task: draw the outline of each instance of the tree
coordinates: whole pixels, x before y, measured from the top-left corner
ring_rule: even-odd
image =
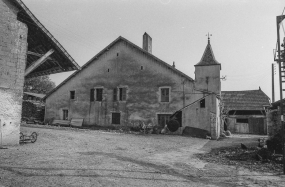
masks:
[[[55,84],[54,82],[50,80],[49,76],[45,75],[46,76],[42,76],[30,78],[25,79],[24,86],[24,92],[31,92],[35,93],[46,94],[51,91],[51,90],[55,88]]]

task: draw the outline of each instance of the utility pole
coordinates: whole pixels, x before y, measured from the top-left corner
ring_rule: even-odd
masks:
[[[275,98],[274,87],[274,64],[272,64],[272,103],[275,102]]]
[[[280,36],[279,32],[280,28],[280,23],[285,19],[285,15],[281,15],[276,17],[277,31],[277,36],[278,58],[277,62],[279,63],[279,73],[280,91],[280,107],[281,119],[281,123],[282,133],[281,131],[282,137],[282,141],[283,159],[283,174],[285,174],[285,156],[284,139],[284,124],[283,107],[283,94],[282,83],[285,82],[285,81],[282,81],[282,77],[285,77],[285,75],[282,75],[282,73],[285,72],[284,69],[284,63],[282,67],[282,64],[285,59],[281,59],[280,40]],[[283,71],[282,70],[283,68]]]

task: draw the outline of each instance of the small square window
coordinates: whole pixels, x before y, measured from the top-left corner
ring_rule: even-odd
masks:
[[[70,99],[74,100],[75,98],[75,91],[70,91]]]
[[[102,101],[103,99],[103,88],[97,88],[96,91],[96,101]]]
[[[204,99],[200,100],[200,108],[205,108],[205,97]]]
[[[161,88],[160,92],[161,91],[160,95],[161,93],[161,102],[169,102],[170,98],[169,100],[170,96],[170,88]]]
[[[120,113],[112,113],[112,124],[120,124]]]

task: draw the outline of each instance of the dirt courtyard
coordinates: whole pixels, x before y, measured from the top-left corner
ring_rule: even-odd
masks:
[[[38,139],[35,143],[29,143],[4,149],[0,149],[0,187],[15,186],[97,186],[173,186],[181,187],[190,186],[285,186],[285,177],[282,175],[278,175],[270,173],[263,173],[251,172],[243,168],[236,166],[219,165],[214,163],[208,163],[197,158],[194,154],[209,151],[211,147],[215,147],[256,141],[257,137],[236,137],[230,138],[224,141],[218,141],[170,135],[147,135],[129,134],[100,131],[66,128],[52,129],[29,127],[21,127],[21,131],[25,134],[29,134],[34,131],[39,134]]]

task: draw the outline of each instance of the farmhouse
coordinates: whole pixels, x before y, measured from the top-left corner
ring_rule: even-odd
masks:
[[[0,125],[1,145],[14,145],[19,143],[19,137],[21,116],[24,78],[26,78],[74,70],[80,69],[76,63],[60,44],[52,35],[37,19],[23,3],[21,0],[0,0],[0,68]]]
[[[102,126],[117,125],[125,125],[132,126],[142,122],[155,125],[163,126],[169,121],[169,117],[175,112],[185,107],[180,124],[181,127],[175,132],[180,134],[185,126],[193,126],[210,131],[211,121],[211,114],[215,119],[212,129],[219,129],[219,112],[217,109],[218,101],[217,97],[220,93],[220,72],[221,66],[215,59],[209,41],[201,61],[195,67],[195,80],[163,61],[156,57],[152,53],[152,39],[146,32],[143,36],[143,43],[141,48],[120,36],[85,64],[81,70],[77,71],[60,84],[45,97],[46,105],[45,122],[50,124],[54,120],[60,120],[83,119],[83,125],[98,125]],[[187,105],[195,102],[195,106],[190,111],[186,111]],[[217,138],[219,130],[217,133],[212,133],[213,138]]]
[[[267,134],[266,112],[266,108],[270,107],[270,101],[268,96],[259,88],[258,90],[234,91],[222,91],[222,99],[228,116],[224,123],[224,130],[229,130],[234,133],[258,134]]]

